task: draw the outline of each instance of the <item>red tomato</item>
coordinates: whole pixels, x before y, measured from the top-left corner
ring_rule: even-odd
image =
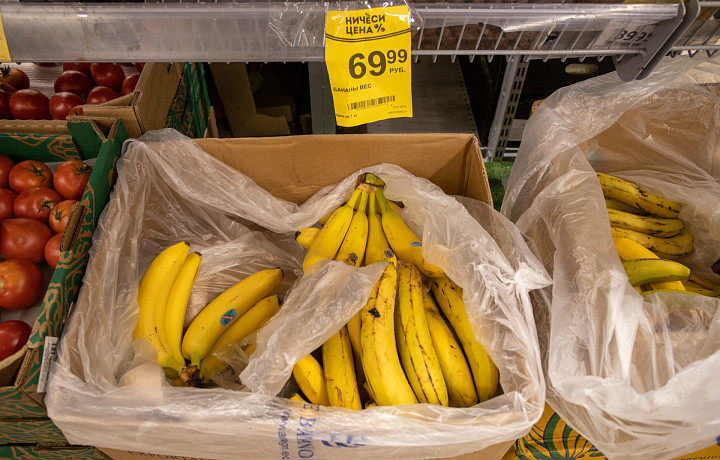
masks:
[[[5,66],[0,69],[0,81],[4,82],[9,84],[18,90],[27,89],[29,88],[30,84],[28,76],[21,70],[17,68],[10,68],[9,66]]]
[[[9,189],[1,188],[0,191],[0,222],[10,218],[14,218],[13,205],[14,201],[17,195],[16,193]]]
[[[50,212],[49,221],[49,226],[55,233],[62,234],[65,230],[70,214],[73,205],[79,201],[75,200],[64,200],[54,206]]]
[[[13,218],[4,220],[0,224],[0,255],[7,260],[10,259],[25,259],[38,264],[44,260],[44,246],[53,234],[52,230],[46,225],[36,220],[27,218]]]
[[[142,73],[143,69],[144,69],[145,63],[135,63],[135,67],[138,72],[138,73]]]
[[[118,97],[117,92],[110,88],[103,86],[98,86],[89,92],[86,102],[88,104],[98,104],[112,100]]]
[[[57,93],[50,98],[49,103],[49,109],[51,117],[56,120],[65,120],[75,106],[84,104],[82,97],[74,93],[65,91]]]
[[[24,160],[12,167],[9,173],[9,184],[11,189],[17,193],[20,193],[30,188],[37,187],[50,187],[53,182],[53,172],[43,163],[36,160]]]
[[[121,91],[121,95],[129,94],[133,92],[136,86],[140,76],[140,74],[133,74],[126,77],[123,81]]]
[[[35,187],[26,190],[19,194],[15,200],[13,206],[13,210],[16,217],[29,218],[34,219],[40,222],[47,224],[51,209],[63,199],[58,192],[47,187]]]
[[[32,329],[27,323],[19,320],[12,320],[8,321],[0,322],[0,361],[1,361],[14,354],[24,347],[28,340],[31,333]]]
[[[72,70],[79,71],[91,77],[91,69],[90,71],[91,63],[83,62],[81,63],[63,63],[63,71]]]
[[[40,298],[45,290],[43,275],[37,266],[31,262],[26,260],[11,259],[0,262],[0,307],[12,310],[20,310],[32,305]]]
[[[9,84],[2,82],[0,85],[0,118],[5,119],[11,119],[12,115],[10,111],[9,101],[12,94],[16,92],[16,88],[15,88]]]
[[[56,190],[66,199],[70,199],[77,200],[81,199],[89,179],[92,171],[92,167],[79,160],[67,160],[59,165],[56,169],[53,179],[53,183]]]
[[[4,155],[0,155],[0,188],[6,188],[10,185],[8,181],[10,170],[14,167],[14,162],[10,159]]]
[[[47,263],[53,270],[56,269],[60,256],[60,243],[63,235],[60,232],[49,239],[45,246],[44,251],[44,258]]]
[[[18,119],[25,120],[33,120],[50,119],[49,104],[49,98],[39,91],[28,89],[22,89],[13,93],[9,100],[9,106],[12,116]]]
[[[91,64],[91,72],[96,85],[109,87],[117,92],[121,89],[122,83],[125,77],[124,71],[120,65],[109,63]]]
[[[71,92],[83,96],[87,95],[93,88],[93,84],[89,76],[79,71],[73,70],[65,70],[56,79],[54,83],[54,89],[56,93],[63,92]]]

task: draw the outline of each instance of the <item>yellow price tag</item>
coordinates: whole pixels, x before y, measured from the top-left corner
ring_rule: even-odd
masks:
[[[7,42],[5,36],[5,34],[1,16],[0,17],[0,62],[12,62]]]
[[[328,11],[326,18],[326,34],[325,57],[332,91],[337,125],[348,127],[390,118],[412,117],[411,67],[410,44],[410,21],[408,5],[350,11]]]

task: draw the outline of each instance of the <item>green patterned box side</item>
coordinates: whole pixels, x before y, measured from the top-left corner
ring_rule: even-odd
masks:
[[[42,442],[68,443],[60,430],[49,418],[45,417],[37,420],[6,420],[0,421],[0,444],[34,444],[42,440]],[[2,456],[0,453],[0,458],[13,458]],[[0,450],[7,446],[0,445]]]
[[[6,134],[0,133],[0,154],[7,156],[16,163],[23,160],[30,159],[46,162],[59,162],[71,159],[81,159],[78,149],[71,136],[47,134]]]
[[[185,63],[176,95],[170,107],[166,118],[165,127],[172,128],[190,137],[196,138],[204,136],[207,128],[210,105],[203,64],[199,63]]]
[[[52,459],[65,460],[106,460],[109,458],[93,447],[65,445],[63,446],[23,445],[19,444],[10,446],[0,446],[0,458],[7,459],[17,459],[22,460],[39,459],[54,460]]]

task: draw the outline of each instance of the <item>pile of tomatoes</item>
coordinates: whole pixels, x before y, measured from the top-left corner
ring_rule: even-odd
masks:
[[[55,94],[50,97],[30,87],[29,77],[20,69],[7,66],[0,68],[0,118],[6,119],[35,120],[51,119],[64,120],[74,107],[85,104],[99,104],[133,92],[139,79],[140,73],[125,76],[124,70],[120,65],[109,63],[92,64],[88,63],[64,63],[62,72],[56,79],[54,83]],[[136,69],[141,72],[144,64],[135,64]]]
[[[38,264],[45,262],[53,269],[57,266],[60,255],[60,240],[67,224],[72,206],[81,199],[92,170],[90,166],[79,160],[70,160],[62,162],[53,173],[45,163],[35,160],[25,160],[15,164],[7,157],[0,155],[0,254],[4,260],[0,262],[0,307],[11,310],[19,310],[32,305],[43,295],[46,287]]]

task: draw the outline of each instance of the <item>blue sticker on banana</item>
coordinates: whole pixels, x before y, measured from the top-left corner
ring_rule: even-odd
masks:
[[[234,309],[230,309],[221,317],[221,321],[220,322],[223,327],[232,321],[236,314],[236,310]]]

